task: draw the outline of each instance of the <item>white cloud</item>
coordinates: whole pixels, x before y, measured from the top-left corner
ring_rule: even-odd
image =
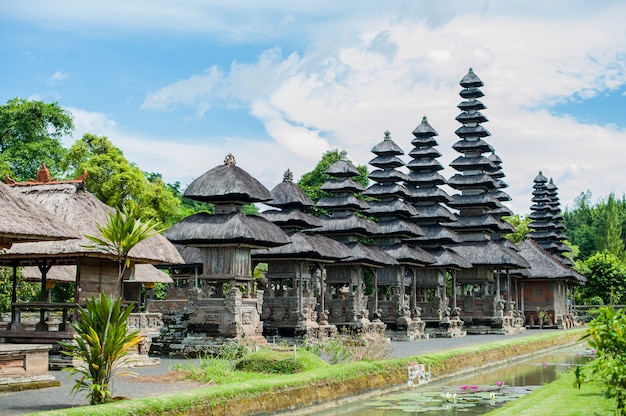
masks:
[[[69,76],[69,73],[65,72],[58,71],[54,73],[50,78],[51,81],[56,83],[65,81]]]

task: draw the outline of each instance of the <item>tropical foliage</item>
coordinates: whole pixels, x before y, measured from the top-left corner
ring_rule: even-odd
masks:
[[[86,235],[86,237],[95,244],[87,247],[94,249],[98,248],[113,255],[119,266],[118,287],[117,294],[121,293],[120,289],[123,276],[126,269],[130,266],[129,253],[131,249],[141,242],[154,235],[158,234],[162,231],[158,222],[150,220],[143,222],[135,218],[130,213],[125,213],[115,210],[109,214],[106,225],[97,224],[98,229],[101,233],[102,237]]]
[[[111,386],[112,378],[119,373],[125,362],[124,358],[132,348],[140,342],[141,338],[138,331],[129,332],[127,323],[128,317],[132,310],[132,305],[123,309],[121,303],[121,298],[108,297],[102,292],[100,296],[87,300],[85,308],[79,308],[79,319],[72,326],[76,332],[75,343],[61,343],[66,349],[64,353],[78,359],[82,363],[67,369],[72,375],[80,375],[71,391],[76,395],[79,391],[87,391],[87,397],[92,405],[106,403],[112,401]]]
[[[592,377],[606,385],[606,394],[616,399],[616,415],[626,415],[626,310],[622,309],[617,311],[608,307],[600,307],[598,316],[589,323],[588,333],[584,338],[592,348],[596,350],[597,357],[588,364]]]

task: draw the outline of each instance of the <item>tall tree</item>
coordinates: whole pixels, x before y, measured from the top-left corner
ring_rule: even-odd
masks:
[[[311,172],[305,173],[297,184],[314,202],[316,202],[328,194],[318,188],[330,177],[325,172],[331,165],[341,159],[341,152],[336,149],[325,152],[322,158]],[[368,170],[366,165],[361,165],[356,167],[361,174],[355,179],[365,187],[369,184],[369,179],[367,178]]]
[[[619,217],[618,202],[612,192],[604,203],[598,205],[598,229],[595,240],[596,248],[598,252],[606,251],[614,255],[623,262],[624,260],[624,237],[621,222]]]
[[[141,220],[154,219],[167,224],[178,215],[180,208],[180,201],[173,194],[171,188],[166,186],[159,174],[143,173],[139,167],[127,160],[121,150],[113,145],[107,137],[85,134],[82,139],[75,142],[70,149],[63,165],[66,171],[72,175],[78,175],[87,169],[88,175],[86,182],[87,189],[103,202],[117,209],[137,212]]]
[[[626,266],[614,254],[604,251],[595,254],[583,262],[578,263],[581,273],[585,275],[588,280],[586,284],[580,288],[583,301],[596,297],[601,298],[604,304],[624,304],[626,301]]]
[[[579,260],[584,261],[596,252],[595,238],[597,230],[597,216],[596,209],[591,204],[591,192],[589,191],[580,194],[576,199],[572,209],[567,208],[563,214],[564,219],[563,223],[566,227],[565,232],[570,242],[579,248]]]
[[[61,138],[72,133],[74,128],[73,120],[71,114],[57,103],[45,103],[41,101],[33,101],[20,98],[13,98],[4,105],[0,105],[0,175],[9,174],[13,179],[24,180],[34,177],[43,162],[54,177],[63,172],[59,165],[64,157],[66,151],[62,145]]]
[[[507,239],[515,244],[518,244],[525,239],[526,235],[531,231],[528,226],[531,220],[528,216],[521,216],[517,214],[512,216],[504,217],[504,220],[515,228],[515,232],[504,235]]]

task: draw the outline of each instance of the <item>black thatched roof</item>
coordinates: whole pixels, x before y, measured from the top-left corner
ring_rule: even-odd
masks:
[[[424,247],[428,246],[458,243],[462,241],[458,234],[448,229],[437,224],[432,225],[419,225],[424,235],[410,239],[411,242],[415,242]]]
[[[453,247],[454,251],[461,255],[475,266],[480,265],[489,266],[495,269],[509,269],[526,268],[530,267],[529,263],[520,254],[493,241],[467,241]]]
[[[272,198],[269,190],[257,180],[235,164],[233,155],[228,155],[224,164],[216,167],[206,172],[191,183],[184,192],[184,196],[196,200],[211,203],[227,203],[244,204],[269,201]]]
[[[257,249],[252,251],[252,259],[256,261],[265,261],[289,259],[294,260],[325,261],[335,261],[341,259],[348,258],[351,254],[350,249],[345,245],[325,236],[317,234],[312,235],[301,233],[295,233],[290,236],[291,244],[281,246],[267,249]]]
[[[368,209],[368,203],[365,201],[357,198],[353,195],[342,195],[338,196],[323,197],[319,200],[316,205],[320,208],[341,210],[362,211]]]
[[[369,173],[368,178],[377,182],[397,182],[410,180],[407,174],[400,171],[394,170],[396,169],[386,170],[376,169]]]
[[[322,226],[322,222],[319,218],[296,209],[287,209],[282,211],[276,210],[268,210],[260,213],[261,216],[282,228],[300,228],[305,229],[314,228]]]
[[[0,246],[7,249],[13,243],[22,242],[62,240],[80,237],[79,233],[57,216],[27,198],[21,193],[0,182],[0,209],[2,213],[0,217]]]
[[[310,197],[299,187],[292,181],[291,172],[288,170],[285,174],[282,182],[275,186],[271,191],[271,200],[266,203],[267,205],[284,209],[287,208],[295,208],[299,209],[306,208],[313,206],[314,204]]]
[[[531,239],[526,239],[518,245],[520,255],[526,259],[531,267],[518,272],[525,278],[532,279],[565,279],[575,281],[578,283],[583,284],[587,281],[586,277],[573,270],[569,267],[563,264],[560,260],[543,249],[535,242]]]
[[[364,212],[368,215],[379,217],[392,213],[399,217],[406,218],[410,218],[419,215],[418,210],[410,204],[398,199],[394,199],[391,201],[368,201],[368,209]]]
[[[0,263],[7,264],[13,259],[19,259],[23,263],[30,259],[53,258],[58,261],[71,264],[76,262],[78,256],[113,258],[111,254],[102,250],[87,248],[94,244],[83,235],[101,236],[97,224],[106,225],[109,213],[115,211],[84,189],[84,183],[48,183],[48,184],[28,186],[16,186],[14,189],[22,194],[38,206],[40,210],[47,210],[49,214],[66,223],[70,224],[80,234],[82,238],[63,241],[49,241],[33,243],[24,243],[14,246],[0,255]],[[130,259],[138,263],[169,263],[174,264],[183,262],[174,246],[161,235],[155,235],[135,246],[130,252]]]
[[[352,177],[358,176],[360,173],[356,167],[353,164],[342,158],[342,159],[332,164],[325,172],[327,175],[339,178]]]
[[[401,264],[406,265],[414,265],[418,266],[431,265],[437,261],[433,255],[422,249],[417,247],[413,247],[399,243],[387,246],[380,246],[380,248],[393,257]]]
[[[430,265],[432,267],[444,267],[450,269],[468,269],[472,268],[472,264],[468,260],[452,249],[443,247],[439,247],[437,248],[425,248],[426,252],[427,251],[435,257],[436,261],[435,263]]]
[[[351,179],[347,178],[339,178],[337,179],[330,179],[326,181],[321,185],[320,190],[333,193],[345,192],[352,193],[361,192],[366,188],[361,184]]]
[[[382,231],[376,222],[371,220],[354,215],[350,215],[342,217],[333,217],[327,216],[321,217],[323,226],[310,231],[327,235],[347,235],[364,236],[368,237],[372,236],[381,235]]]
[[[254,247],[272,247],[290,243],[289,237],[276,225],[262,217],[254,215],[245,215],[240,212],[233,212],[229,214],[213,215],[205,213],[199,213],[188,217],[170,227],[164,234],[172,242],[186,245],[207,246],[238,244]]]
[[[352,242],[345,245],[350,249],[351,256],[345,259],[340,260],[338,263],[343,264],[358,264],[370,267],[375,267],[379,268],[381,267],[399,265],[395,258],[380,248],[375,246],[364,245],[356,242]]]

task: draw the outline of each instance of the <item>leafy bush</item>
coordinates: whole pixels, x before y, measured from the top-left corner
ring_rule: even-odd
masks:
[[[356,361],[377,361],[389,358],[391,354],[391,349],[389,344],[386,339],[380,338],[370,338],[366,339],[359,335],[344,334],[337,337],[320,342],[308,344],[306,348],[313,353],[321,357],[329,363],[334,364]]]
[[[122,358],[127,355],[129,350],[140,342],[139,331],[128,332],[128,317],[133,309],[132,305],[122,310],[121,298],[114,299],[101,292],[99,298],[94,296],[91,300],[86,300],[86,308],[79,308],[79,319],[72,326],[76,332],[75,343],[59,343],[67,349],[63,352],[83,362],[78,365],[67,369],[72,375],[81,374],[71,391],[76,395],[80,391],[86,390],[91,404],[109,403],[112,399],[109,387],[110,381],[126,362]]]
[[[583,339],[587,339],[589,345],[596,350],[597,358],[586,364],[593,378],[603,383],[607,388],[606,392],[608,397],[615,397],[617,404],[616,415],[626,415],[626,310],[616,311],[609,307],[600,307],[598,316],[588,324],[589,328]]]
[[[246,355],[240,359],[235,364],[235,369],[242,371],[277,374],[292,374],[301,372],[328,365],[328,364],[315,355],[305,350],[297,350],[295,358],[293,350],[287,349],[277,349],[265,348]]]

